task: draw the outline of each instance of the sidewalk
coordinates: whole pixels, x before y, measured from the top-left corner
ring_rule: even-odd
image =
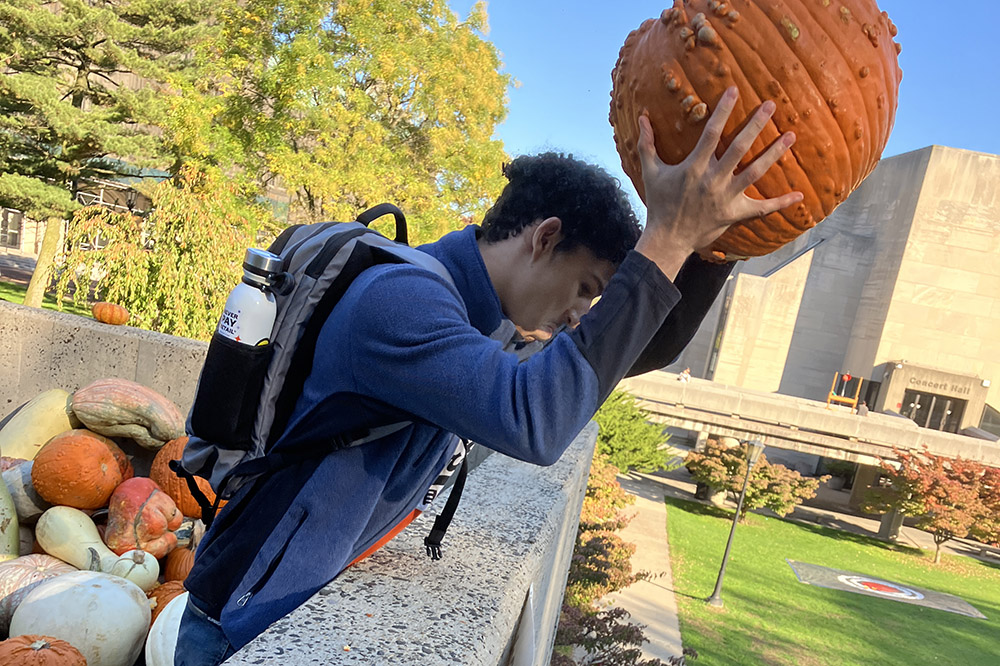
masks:
[[[665,478],[633,472],[627,476],[620,476],[618,480],[625,491],[637,498],[631,509],[636,514],[628,526],[619,533],[623,540],[636,544],[636,551],[632,559],[633,571],[649,571],[650,577],[604,598],[600,602],[623,608],[631,614],[630,622],[645,625],[645,634],[649,642],[642,646],[643,659],[659,658],[665,662],[671,657],[682,655],[682,646],[676,601],[674,596],[666,529],[666,508],[663,495],[671,489]]]

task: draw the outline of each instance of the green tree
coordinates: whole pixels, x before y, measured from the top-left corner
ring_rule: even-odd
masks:
[[[384,201],[396,203],[409,215],[413,241],[427,241],[480,216],[502,188],[501,166],[505,158],[501,143],[492,136],[505,115],[509,77],[501,73],[499,53],[483,36],[487,29],[485,2],[477,4],[464,22],[442,0],[302,0],[293,4],[271,0],[229,1],[219,10],[220,38],[198,52],[210,75],[192,84],[192,90],[213,92],[177,110],[186,121],[174,139],[194,156],[231,155],[260,186],[281,185],[291,194],[291,221],[350,220],[365,208]]]
[[[0,4],[0,205],[18,208],[47,223],[42,252],[24,303],[39,306],[64,218],[78,206],[73,199],[82,179],[111,178],[134,173],[124,160],[137,167],[168,164],[171,152],[156,125],[169,115],[161,98],[169,78],[191,68],[190,49],[206,35],[210,4],[205,0],[57,0],[6,0]]]
[[[69,226],[66,267],[56,283],[59,300],[71,285],[75,286],[74,301],[84,305],[92,278],[96,283],[97,297],[123,305],[131,312],[131,325],[170,334],[206,340],[211,337],[229,292],[241,277],[245,248],[269,243],[279,230],[267,207],[245,203],[247,198],[234,181],[222,176],[217,169],[185,167],[174,181],[165,181],[147,191],[156,208],[145,218],[93,205],[76,212]],[[101,250],[92,247],[98,235],[108,242]]]
[[[633,395],[621,390],[614,390],[593,418],[599,425],[597,452],[606,456],[611,464],[622,470],[634,469],[645,473],[669,468],[676,451],[666,446],[670,435],[665,435],[661,426],[647,422],[645,413],[639,408]]]

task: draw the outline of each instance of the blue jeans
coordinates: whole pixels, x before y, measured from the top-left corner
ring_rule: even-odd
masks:
[[[210,617],[193,603],[189,595],[187,605],[181,619],[174,659],[174,666],[217,666],[236,652],[225,635],[218,620]]]

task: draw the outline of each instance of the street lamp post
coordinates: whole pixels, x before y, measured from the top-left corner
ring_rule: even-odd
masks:
[[[747,459],[747,469],[742,490],[739,496],[736,512],[734,517],[714,591],[707,601],[709,605],[722,608],[724,604],[721,595],[723,581],[737,523],[740,515],[752,469],[764,448],[763,442],[754,440],[748,442]]]

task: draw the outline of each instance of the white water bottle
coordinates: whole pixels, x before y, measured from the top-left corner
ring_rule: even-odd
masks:
[[[271,280],[281,271],[282,258],[267,251],[250,247],[246,252],[243,265],[244,273],[241,283],[234,288],[227,299],[223,313],[217,328],[218,333],[237,342],[251,346],[259,346],[269,344],[270,338],[276,315],[276,306],[275,299],[269,288]]]

